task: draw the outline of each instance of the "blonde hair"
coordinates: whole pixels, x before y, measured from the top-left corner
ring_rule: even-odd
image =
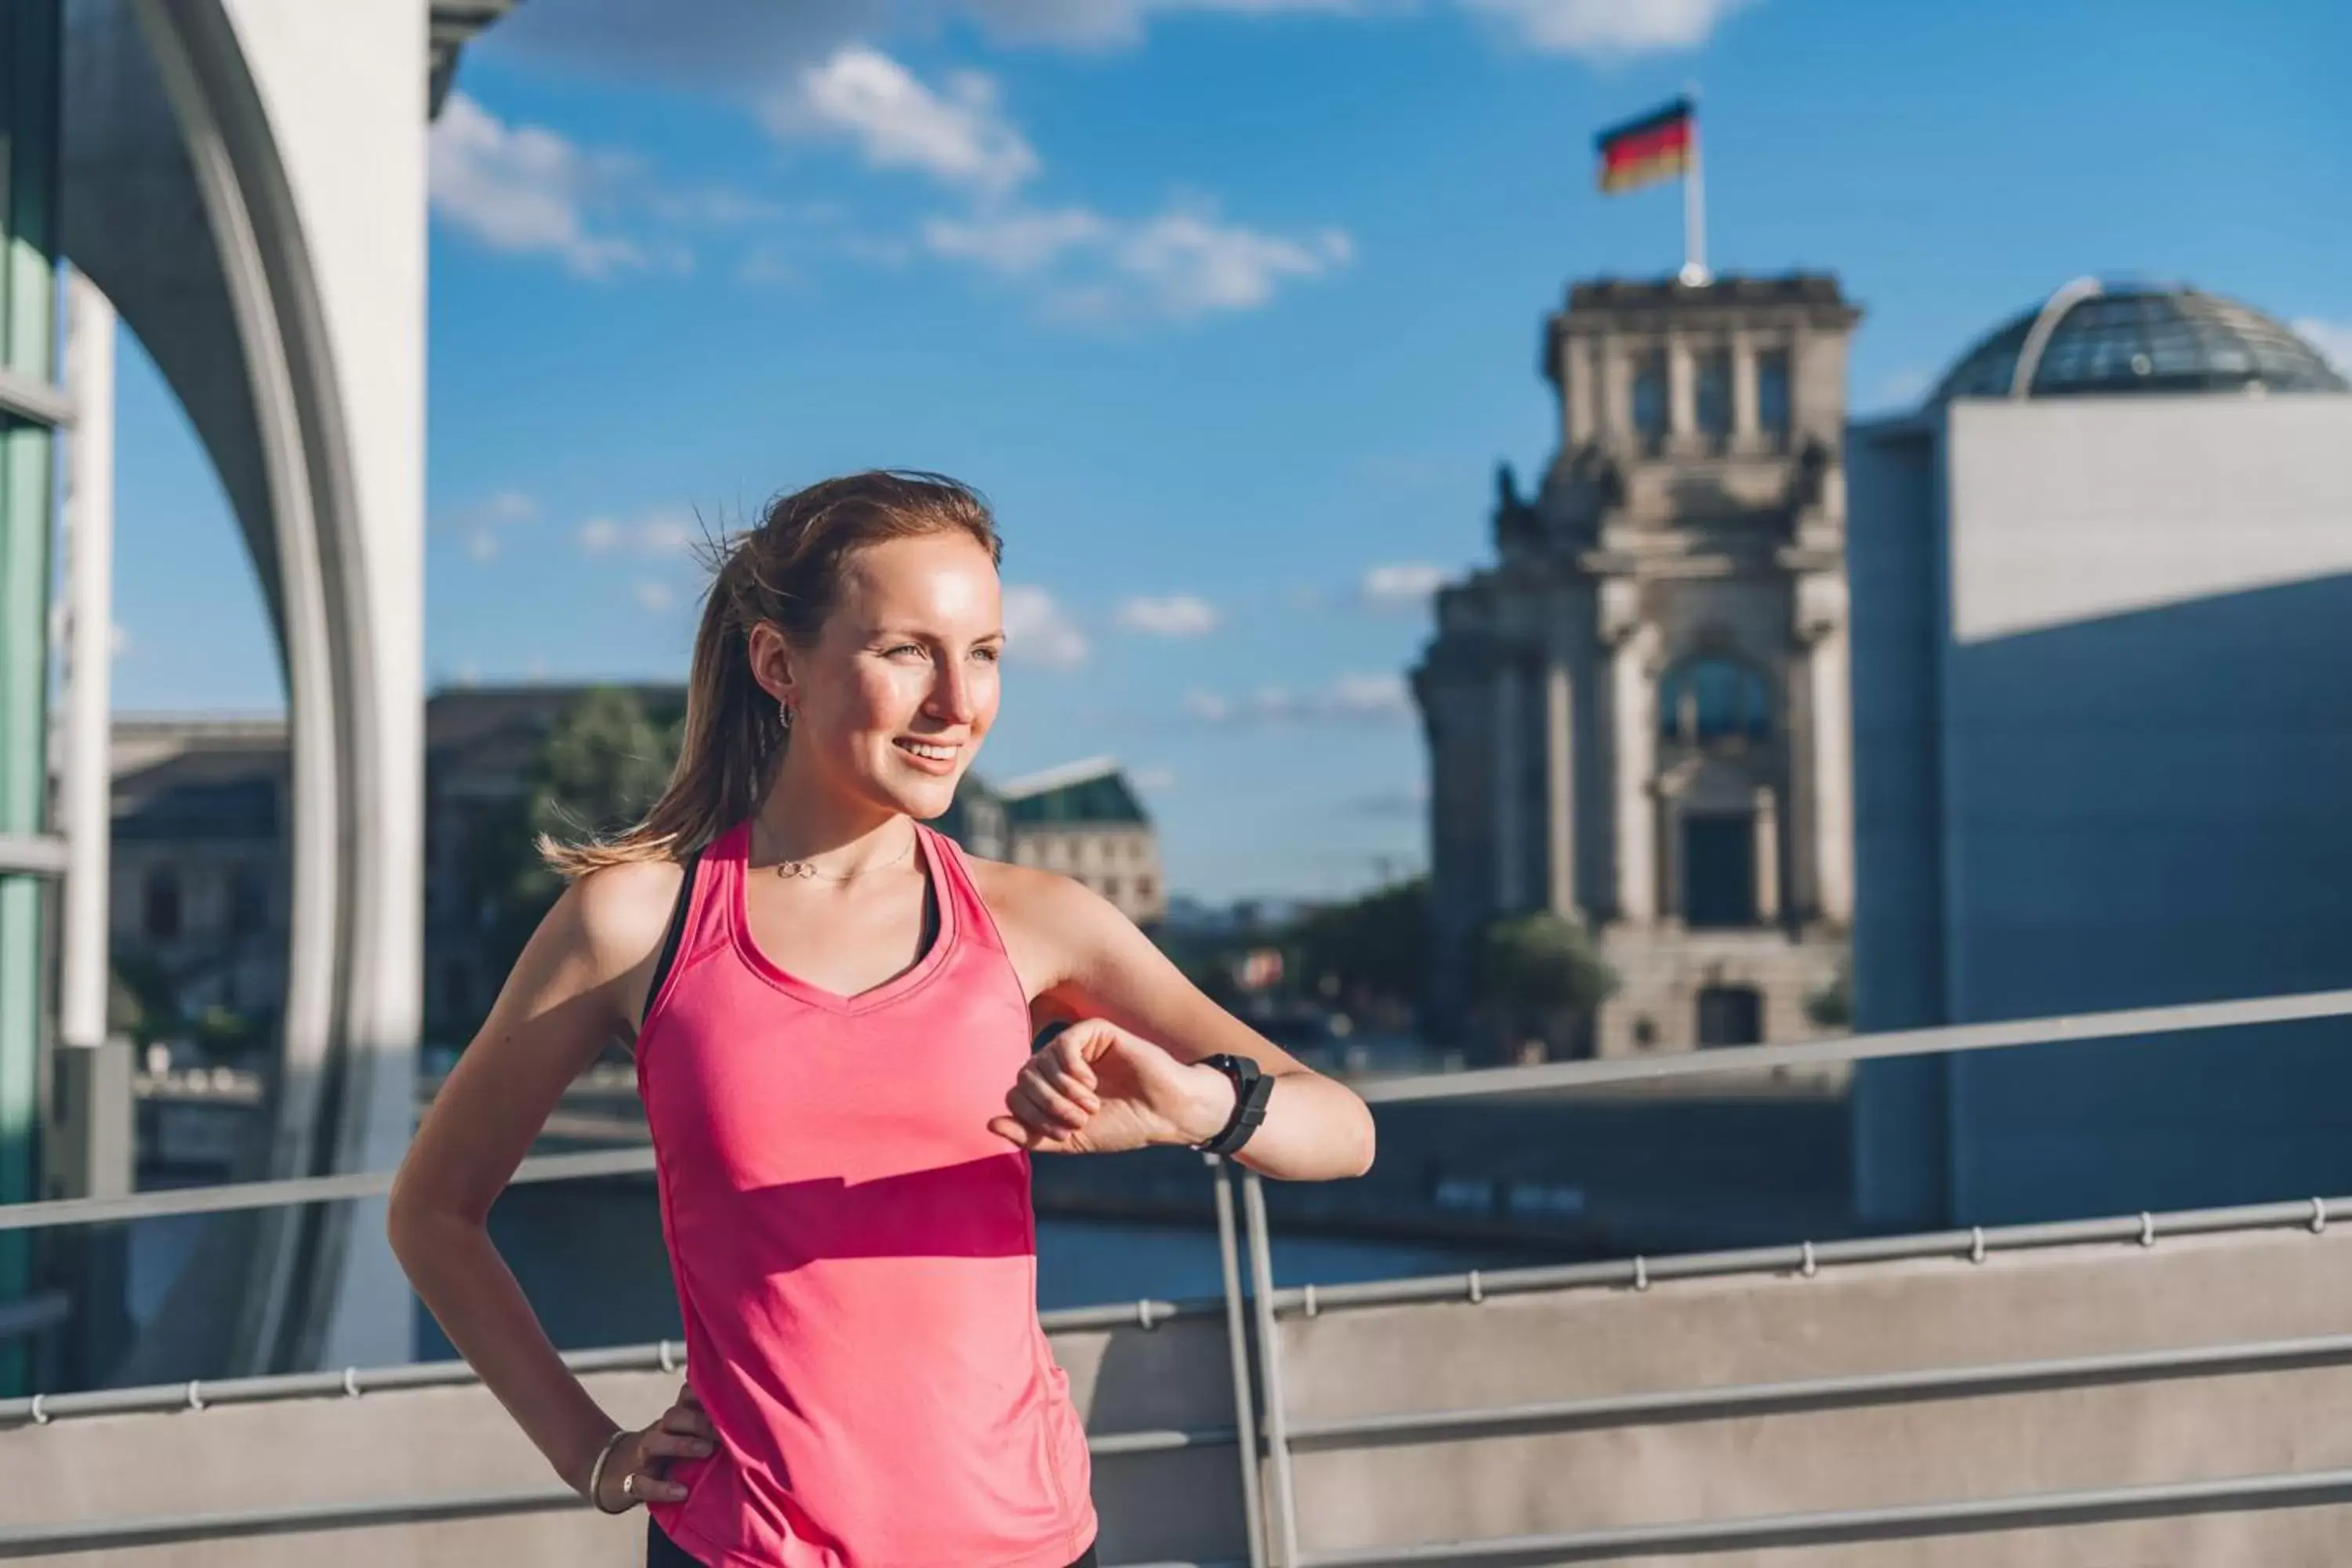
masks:
[[[749,665],[750,630],[763,621],[775,625],[793,647],[814,647],[837,602],[846,566],[858,551],[887,541],[940,533],[963,533],[988,551],[992,563],[1001,563],[1002,546],[992,512],[979,492],[946,476],[919,471],[870,470],[823,481],[770,502],[757,525],[718,545],[693,653],[679,755],[666,789],[637,824],[614,837],[569,844],[541,834],[537,848],[548,866],[568,880],[616,863],[685,858],[757,809],[787,742],[776,704],[754,679]]]

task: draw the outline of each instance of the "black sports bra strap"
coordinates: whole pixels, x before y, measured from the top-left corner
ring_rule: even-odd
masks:
[[[685,931],[691,906],[698,866],[702,851],[697,850],[687,857],[683,863],[684,872],[662,946],[648,987],[640,1023],[649,1016],[675,963]]]

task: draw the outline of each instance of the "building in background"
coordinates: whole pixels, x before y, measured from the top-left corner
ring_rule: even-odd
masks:
[[[512,832],[512,810],[530,790],[533,766],[565,710],[593,688],[585,684],[542,684],[446,688],[428,698],[425,716],[426,796],[425,916],[425,1038],[440,1047],[461,1046],[483,1019],[505,979],[500,958],[486,939],[478,881],[471,870],[488,859],[485,832]],[[679,683],[606,684],[631,696],[657,724],[683,710],[687,691]]]
[[[192,1019],[216,1006],[268,1032],[283,990],[288,913],[286,824],[289,757],[281,719],[125,718],[115,728],[113,942],[118,968],[170,987],[173,1011]],[[488,945],[470,868],[485,856],[484,832],[504,831],[551,731],[590,686],[549,684],[443,690],[427,700],[425,723],[425,1038],[438,1045],[457,1045],[478,1023],[505,978]],[[1165,913],[1166,895],[1156,833],[1116,763],[1100,759],[1030,776],[996,791],[969,773],[939,826],[975,855],[1063,870],[1100,893],[1141,924]],[[683,686],[652,683],[621,687],[656,717],[683,707]]]
[[[1780,1038],[1808,1028],[1806,1001],[1832,984],[1844,949],[1852,900],[1843,431],[1848,337],[1859,316],[1830,276],[1797,275],[1682,282],[1580,282],[1548,327],[1542,368],[1560,396],[1560,447],[1533,497],[1522,498],[1506,467],[1493,521],[1498,562],[1438,594],[1436,635],[1412,677],[1430,752],[1433,1010],[1442,1031],[1458,1030],[1467,1012],[1471,943],[1494,916],[1544,909],[1594,927],[1622,989],[1599,1013],[1591,1048],[1610,1056]]]
[[[246,1021],[264,1038],[275,1031],[283,997],[287,952],[289,754],[282,720],[128,718],[115,721],[110,937],[118,972],[131,976],[132,992],[192,1019],[214,1010]]]
[[[1003,812],[1005,859],[1067,874],[1105,898],[1139,925],[1155,925],[1167,912],[1167,891],[1156,832],[1137,795],[1114,758],[1098,757],[1030,774],[999,786],[994,792]]]
[[[0,157],[8,270],[0,397],[0,554],[8,563],[0,627],[0,1202],[110,1191],[130,1180],[121,1160],[51,1159],[59,1149],[96,1149],[100,1104],[121,1097],[107,1026],[111,777],[103,654],[113,539],[110,456],[114,321],[133,331],[205,449],[236,521],[261,592],[291,714],[275,821],[250,812],[193,759],[159,784],[151,812],[226,813],[242,836],[177,895],[149,845],[140,882],[183,962],[199,963],[184,920],[218,914],[242,945],[258,912],[238,874],[251,846],[274,837],[288,867],[272,1042],[277,1055],[260,1176],[293,1180],[392,1166],[413,1134],[418,1024],[427,124],[466,40],[504,9],[498,0],[346,0],[322,6],[256,0],[15,0],[0,10]],[[382,1363],[406,1356],[415,1327],[377,1198],[266,1210],[205,1234],[206,1300],[177,1310],[125,1373],[162,1378]],[[37,1300],[29,1232],[0,1241],[0,1393],[110,1376],[114,1369],[68,1332],[33,1342],[11,1307]],[[72,426],[68,621],[86,631],[62,688],[61,756],[49,754],[50,429]],[[56,385],[60,263],[70,263],[81,374],[71,389]],[[96,1300],[115,1286],[73,1277],[100,1237],[44,1243],[58,1289]],[[227,951],[201,956],[211,984],[241,993],[257,966]]]
[[[1856,425],[1850,433],[1857,835],[1856,1024],[1868,1031],[2352,986],[2345,917],[2352,874],[2352,415],[2344,379],[2288,330],[2241,304],[2194,290],[2084,282],[2018,316],[1969,352],[1916,414]],[[1864,1065],[1856,1086],[1858,1197],[1866,1224],[1911,1229],[2294,1198],[2352,1187],[2352,1040],[2335,1021]]]

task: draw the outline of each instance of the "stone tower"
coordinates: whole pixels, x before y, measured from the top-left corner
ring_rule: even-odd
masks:
[[[1493,522],[1498,563],[1439,593],[1436,634],[1412,679],[1430,749],[1433,912],[1441,953],[1434,998],[1442,1028],[1459,1026],[1468,1006],[1467,956],[1475,931],[1496,913],[1548,909],[1591,924],[1622,984],[1582,1046],[1609,1056],[1790,1037],[1809,1029],[1805,999],[1832,982],[1845,948],[1853,885],[1842,442],[1849,333],[1860,316],[1827,275],[1578,284],[1547,327],[1542,370],[1560,395],[1560,448],[1533,497],[1522,496],[1507,466],[1500,469]]]

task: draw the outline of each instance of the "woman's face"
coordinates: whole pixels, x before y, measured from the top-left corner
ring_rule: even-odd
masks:
[[[784,649],[787,675],[782,694],[794,709],[790,750],[796,767],[814,767],[825,783],[891,810],[927,819],[945,811],[996,714],[1003,637],[999,577],[987,552],[966,534],[939,533],[883,542],[855,552],[846,564],[840,596],[814,649]]]

